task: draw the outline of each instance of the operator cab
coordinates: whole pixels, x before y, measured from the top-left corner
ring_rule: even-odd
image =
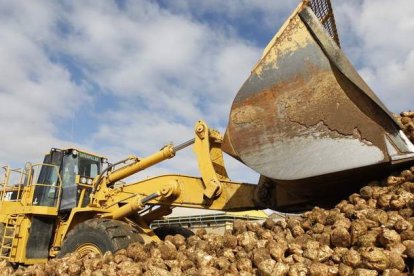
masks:
[[[63,150],[54,148],[46,155],[43,163],[53,165],[59,167],[59,171],[62,182],[62,188],[59,212],[66,212],[78,206],[80,202],[82,207],[87,205],[89,202],[89,196],[92,189],[92,185],[93,179],[101,173],[103,165],[107,159],[100,156],[75,149],[67,149]],[[34,202],[47,206],[47,202],[51,197],[51,193],[56,199],[57,193],[49,188],[42,188],[35,192]],[[43,166],[39,176],[39,178],[43,175],[47,175],[49,170],[48,166]]]
[[[62,180],[62,195],[60,207],[60,211],[69,211],[73,208],[76,207],[80,200],[82,200],[82,206],[86,206],[89,201],[89,196],[93,179],[101,173],[102,168],[105,158],[92,154],[76,150],[77,149],[71,149],[64,151],[62,163],[60,172]],[[78,185],[84,185],[85,190],[85,194],[81,195],[82,188]]]

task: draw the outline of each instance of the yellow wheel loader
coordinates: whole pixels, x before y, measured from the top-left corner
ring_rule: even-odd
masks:
[[[316,205],[326,205],[354,191],[362,183],[399,166],[406,166],[414,161],[414,148],[390,113],[364,82],[341,51],[330,1],[305,1],[298,6],[266,48],[261,58],[234,100],[224,138],[202,121],[197,122],[194,129],[194,138],[178,146],[168,145],[146,158],[132,156],[111,165],[105,157],[74,149],[52,149],[41,164],[34,165],[27,163],[24,169],[15,170],[2,166],[3,178],[0,183],[0,258],[16,264],[35,264],[76,251],[80,253],[94,252],[99,254],[124,248],[133,242],[158,241],[159,237],[148,227],[151,222],[170,213],[175,206],[220,210],[243,210],[269,207],[281,210],[300,210]],[[179,150],[193,146],[201,176],[164,175],[126,184],[123,179],[173,157]],[[262,175],[258,185],[233,182],[228,178],[223,160],[223,152],[228,153]],[[178,229],[169,229],[184,234],[192,234]],[[165,231],[158,231],[160,236],[166,236]]]

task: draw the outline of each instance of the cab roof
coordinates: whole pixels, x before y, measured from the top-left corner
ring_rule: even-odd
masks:
[[[68,148],[64,149],[52,148],[51,151],[56,151],[69,152],[75,150],[79,152],[94,156],[100,158],[107,159],[107,157],[93,153],[90,152],[82,149],[76,148]]]

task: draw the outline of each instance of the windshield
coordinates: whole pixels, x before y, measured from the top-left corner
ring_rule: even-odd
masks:
[[[79,191],[77,186],[75,182],[76,175],[80,175],[82,177],[93,178],[97,176],[100,172],[101,168],[101,159],[98,157],[80,152],[78,154],[66,153],[63,159],[63,165],[61,171],[63,186],[61,202],[60,211],[67,211],[77,206],[79,198]],[[84,200],[88,200],[89,196],[85,196]]]
[[[95,156],[83,153],[79,153],[79,160],[78,167],[79,165],[79,170],[78,174],[82,176],[93,178],[97,176],[100,172],[100,158],[99,158]]]
[[[82,177],[95,178],[100,172],[100,158],[95,156],[83,153],[80,153],[77,155],[68,154],[64,156],[62,172],[63,186],[67,187],[75,185],[75,179],[76,175],[80,175]]]

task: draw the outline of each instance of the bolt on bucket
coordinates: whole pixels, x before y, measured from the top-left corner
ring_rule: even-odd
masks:
[[[379,170],[384,172],[394,164],[413,161],[414,155],[414,147],[404,134],[392,115],[362,79],[321,22],[309,6],[303,3],[295,10],[266,48],[261,59],[253,69],[250,76],[240,89],[232,105],[222,149],[262,175],[261,182],[268,186],[262,197],[269,197],[270,190],[274,193],[274,185],[284,190],[279,192],[278,206],[283,201],[295,202],[327,198],[334,190],[339,195],[341,191],[348,192],[353,184],[378,174]]]

